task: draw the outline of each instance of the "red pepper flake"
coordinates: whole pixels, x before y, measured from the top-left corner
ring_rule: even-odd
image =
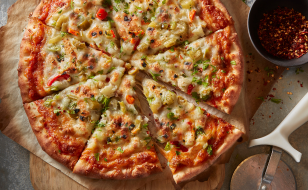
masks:
[[[110,80],[111,79],[107,77],[106,80],[106,82],[109,82]]]
[[[277,88],[273,88],[274,92],[276,89]]]
[[[298,58],[302,56],[308,52],[308,22],[302,14],[298,12],[293,9],[283,8],[279,7],[278,9],[265,13],[263,19],[260,20],[258,31],[258,35],[262,45],[269,53],[277,57],[285,59],[291,59]]]

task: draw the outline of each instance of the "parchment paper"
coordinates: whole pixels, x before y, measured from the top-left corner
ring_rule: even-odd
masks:
[[[71,171],[48,156],[41,148],[37,141],[35,136],[32,131],[22,105],[19,88],[18,87],[17,66],[19,58],[19,47],[22,37],[24,28],[26,27],[28,21],[27,17],[35,8],[39,2],[38,0],[19,0],[9,8],[7,25],[0,29],[0,119],[0,130],[7,136],[27,149],[31,152],[58,169],[82,185],[90,189],[136,189],[153,180],[160,180],[173,179],[167,166],[163,173],[156,174],[143,179],[121,181],[113,180],[95,180],[80,176],[71,173]],[[209,112],[223,118],[240,129],[245,132],[244,141],[248,139],[249,125],[249,121],[252,117],[262,102],[258,97],[265,97],[268,93],[274,83],[281,74],[284,68],[277,68],[272,64],[262,58],[254,49],[249,39],[247,31],[247,18],[249,7],[240,0],[221,0],[232,16],[235,22],[235,26],[239,36],[245,58],[245,71],[247,73],[240,98],[234,110],[231,115],[227,115],[204,104],[200,105],[206,108]],[[208,180],[202,183],[194,180],[186,184],[181,184],[175,188],[185,187],[183,188],[202,187],[206,189],[214,189],[219,188],[224,177],[224,172],[220,172],[224,164],[218,164],[227,162],[229,157],[232,153],[232,149],[222,156],[217,163],[212,167],[196,178],[201,181]],[[265,70],[266,67],[273,69],[273,74]]]

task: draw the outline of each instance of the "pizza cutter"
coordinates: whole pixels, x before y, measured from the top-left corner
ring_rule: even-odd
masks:
[[[278,126],[275,130],[268,135],[264,137],[250,141],[249,147],[260,145],[273,145],[271,154],[260,154],[252,156],[243,161],[236,169],[231,179],[230,190],[296,190],[296,184],[295,179],[291,170],[280,158],[283,150],[290,154],[296,162],[300,162],[302,154],[291,146],[288,140],[289,135],[308,120],[308,92]]]

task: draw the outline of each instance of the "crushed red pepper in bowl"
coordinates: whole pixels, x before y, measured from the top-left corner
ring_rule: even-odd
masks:
[[[258,35],[262,45],[269,53],[277,57],[285,59],[293,59],[298,58],[302,56],[308,52],[308,22],[306,18],[302,14],[298,12],[293,9],[279,7],[279,8],[269,12],[263,14],[264,17],[260,21],[258,29]]]

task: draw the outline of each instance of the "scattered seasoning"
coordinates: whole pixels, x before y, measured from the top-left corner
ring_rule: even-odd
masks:
[[[269,53],[277,57],[285,59],[293,59],[298,58],[302,56],[308,52],[308,22],[302,14],[298,12],[293,9],[283,8],[279,7],[278,9],[262,14],[265,16],[260,21],[258,31],[258,35],[262,45]]]

